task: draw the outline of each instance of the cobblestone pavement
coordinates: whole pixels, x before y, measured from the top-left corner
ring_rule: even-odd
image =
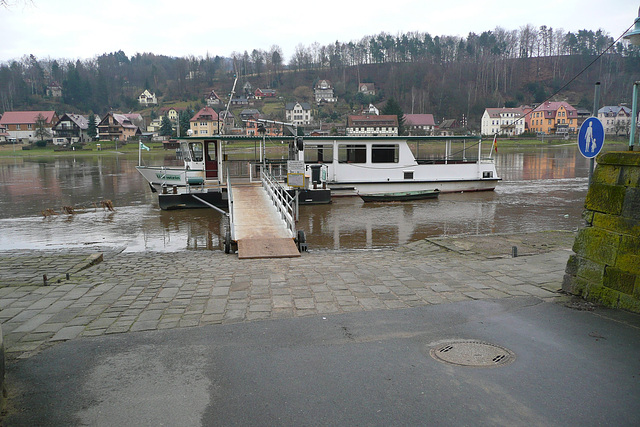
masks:
[[[0,312],[6,352],[9,358],[28,357],[57,342],[78,338],[110,334],[300,316],[324,315],[363,310],[395,309],[468,300],[525,296],[552,299],[558,297],[566,264],[575,235],[568,232],[544,232],[529,234],[427,239],[389,250],[365,251],[324,251],[304,253],[301,258],[245,260],[221,252],[197,251],[166,253],[0,252]],[[513,245],[523,256],[511,257]],[[46,287],[43,283],[43,273],[50,279]]]

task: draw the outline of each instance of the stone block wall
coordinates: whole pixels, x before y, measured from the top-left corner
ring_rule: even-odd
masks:
[[[587,196],[583,216],[587,225],[578,231],[573,247],[574,254],[568,261],[563,283],[564,291],[607,306],[640,312],[640,152],[610,152],[598,156],[597,164]]]

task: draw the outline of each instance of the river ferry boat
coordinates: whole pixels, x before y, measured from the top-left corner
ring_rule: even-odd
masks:
[[[136,168],[148,182],[153,192],[157,192],[161,209],[194,208],[210,207],[227,208],[229,203],[227,195],[229,180],[233,180],[234,184],[250,183],[260,181],[260,171],[266,169],[297,201],[299,205],[331,203],[331,194],[325,183],[319,180],[319,175],[326,176],[326,171],[321,174],[315,173],[315,181],[311,176],[311,168],[297,172],[295,177],[288,176],[286,162],[268,162],[261,153],[262,161],[226,161],[225,142],[232,140],[260,140],[260,138],[219,136],[217,137],[190,137],[180,141],[179,151],[184,166],[142,166],[142,145],[140,143],[139,164]],[[289,185],[287,178],[296,179],[296,183]],[[291,143],[296,142],[291,138]]]
[[[499,180],[491,155],[483,157],[481,138],[473,136],[450,137],[327,137],[305,138],[303,154],[306,165],[320,164],[326,167],[326,176],[324,180],[334,196],[366,194],[439,191],[438,193],[494,190]],[[444,146],[444,154],[434,154],[430,151],[421,156],[420,148],[426,141],[430,146],[434,142]],[[410,142],[414,146],[415,154],[409,146]]]
[[[304,182],[297,186],[300,204],[329,203],[332,196],[357,196],[361,194],[440,193],[494,190],[499,180],[491,154],[483,157],[481,139],[475,136],[449,137],[281,137],[276,139],[289,143],[289,158],[303,164]],[[185,138],[180,144],[184,167],[161,167],[138,166],[138,170],[155,190],[161,192],[161,208],[182,207],[203,207],[202,199],[217,206],[225,206],[226,177],[242,177],[250,181],[259,175],[260,168],[266,168],[284,183],[288,174],[285,161],[267,161],[261,153],[261,162],[227,161],[224,149],[226,143],[241,140],[262,140],[255,137],[214,136]],[[438,155],[431,153],[420,156],[420,146],[426,142],[444,144],[444,153]],[[288,191],[295,192],[294,188],[289,186]],[[199,194],[197,198],[191,196],[194,192]],[[410,147],[410,143],[414,146],[415,154]]]

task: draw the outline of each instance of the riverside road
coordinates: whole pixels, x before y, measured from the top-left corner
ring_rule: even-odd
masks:
[[[640,421],[640,316],[619,311],[602,309],[560,294],[562,279],[575,234],[568,232],[544,232],[527,234],[432,238],[384,251],[313,251],[292,259],[238,260],[237,256],[207,251],[163,253],[16,251],[0,252],[0,311],[7,362],[8,406],[3,420],[6,425],[574,425],[638,425]],[[510,350],[514,357],[508,364],[490,367],[444,363],[433,356],[434,348],[451,340],[495,345]],[[519,257],[511,257],[515,245]]]

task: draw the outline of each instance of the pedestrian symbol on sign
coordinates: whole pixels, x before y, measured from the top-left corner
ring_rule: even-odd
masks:
[[[578,135],[578,147],[583,156],[587,158],[593,158],[601,151],[604,141],[604,130],[601,121],[594,117],[589,117],[581,126]]]

